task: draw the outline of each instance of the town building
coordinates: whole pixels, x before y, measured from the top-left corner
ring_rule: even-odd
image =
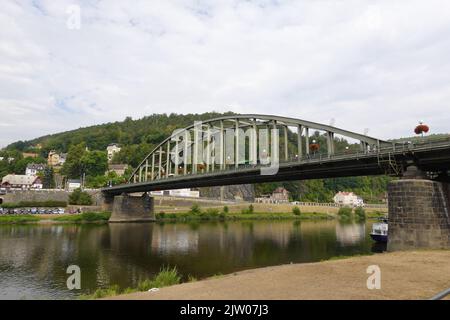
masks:
[[[25,175],[21,175],[9,174],[4,177],[3,178],[1,184],[2,188],[23,189],[42,189],[43,185],[41,179],[37,176]]]
[[[124,175],[126,170],[128,169],[128,165],[126,164],[109,164],[108,167],[108,171],[105,173],[111,172],[115,172],[118,176],[122,176]]]
[[[277,187],[272,194],[272,198],[279,203],[288,202],[289,202],[289,191],[282,187]]]
[[[49,166],[55,167],[56,166],[61,166],[65,163],[67,155],[67,154],[62,153],[60,154],[53,150],[49,152],[47,161]]]
[[[81,188],[81,180],[71,179],[70,178],[67,182],[66,187],[69,192],[71,192],[75,190],[76,189]]]
[[[114,143],[107,146],[107,152],[108,162],[111,162],[115,153],[120,152],[121,148],[118,146],[119,145]]]
[[[44,164],[39,164],[29,163],[26,168],[25,175],[31,176],[35,176],[39,173],[41,173],[46,169],[46,165]]]
[[[39,157],[39,154],[37,153],[27,152],[23,152],[22,154],[23,158],[29,158],[27,157],[35,158]]]
[[[255,197],[255,202],[260,203],[276,203],[274,204],[281,203],[288,203],[289,201],[289,191],[282,187],[279,187],[275,189],[271,195],[263,195],[262,197],[256,198]]]
[[[339,191],[334,197],[333,199],[335,204],[341,205],[344,206],[364,206],[363,199],[352,192],[345,192]]]

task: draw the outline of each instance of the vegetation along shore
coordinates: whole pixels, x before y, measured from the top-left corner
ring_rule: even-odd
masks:
[[[211,221],[234,220],[271,220],[292,219],[311,220],[338,219],[341,221],[351,221],[355,220],[359,221],[369,219],[384,217],[385,213],[377,211],[366,213],[363,208],[341,208],[337,214],[324,213],[320,212],[301,212],[300,207],[293,207],[292,212],[283,212],[279,213],[267,212],[255,212],[252,204],[238,212],[230,212],[226,205],[221,210],[214,208],[202,209],[195,203],[188,212],[168,213],[160,212],[155,214],[156,221],[163,222]],[[79,214],[45,215],[35,214],[10,214],[0,215],[0,224],[45,223],[107,223],[110,217],[110,213],[106,212],[86,212]]]

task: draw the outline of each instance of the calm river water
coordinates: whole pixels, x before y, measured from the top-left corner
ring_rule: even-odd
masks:
[[[230,222],[118,224],[102,225],[0,225],[0,299],[71,299],[82,293],[93,292],[96,288],[117,284],[123,287],[135,287],[139,280],[153,276],[164,266],[176,266],[184,277],[191,275],[199,279],[217,274],[224,274],[245,269],[282,264],[320,261],[334,256],[362,254],[385,249],[375,246],[368,236],[372,222],[343,224],[333,221],[240,221]],[[78,265],[81,270],[81,283],[82,289],[69,291],[66,286],[67,275],[66,270],[69,265]]]

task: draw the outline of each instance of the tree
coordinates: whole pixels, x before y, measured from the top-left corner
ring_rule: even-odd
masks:
[[[66,161],[63,166],[62,173],[69,178],[80,178],[84,175],[86,175],[86,180],[89,177],[93,177],[101,175],[104,175],[107,169],[108,165],[107,155],[105,151],[87,151],[86,146],[84,142],[69,147],[69,150]]]
[[[44,189],[51,189],[55,187],[54,172],[54,171],[52,167],[46,167],[41,175],[43,186]]]
[[[301,211],[300,211],[299,207],[295,206],[292,210],[293,214],[297,216],[300,216],[301,215]]]
[[[122,176],[117,175],[117,173],[113,171],[109,171],[106,175],[100,175],[93,177],[89,176],[86,180],[86,186],[90,188],[98,188],[105,187],[110,185],[115,185],[125,183],[127,180]]]
[[[25,174],[26,168],[28,165],[29,164],[33,163],[40,164],[45,164],[46,162],[46,160],[40,157],[36,158],[28,157],[26,158],[24,158],[17,160],[14,161],[14,168],[13,166],[14,173],[19,174]]]
[[[91,205],[93,202],[92,198],[88,193],[83,191],[79,188],[77,189],[75,189],[69,196],[69,204],[76,205]]]
[[[108,168],[108,161],[106,152],[100,151],[89,151],[84,153],[80,160],[81,166],[83,169],[86,176],[91,176],[91,177],[95,176],[104,175]]]
[[[87,151],[86,150],[86,146],[83,142],[76,145],[70,146],[68,152],[67,157],[62,169],[62,174],[70,178],[81,178],[83,173],[83,168],[81,160]]]

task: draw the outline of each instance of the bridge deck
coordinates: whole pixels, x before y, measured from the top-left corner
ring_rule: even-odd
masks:
[[[379,175],[386,174],[395,176],[401,174],[401,170],[408,164],[414,163],[423,170],[437,172],[450,170],[450,139],[446,140],[416,144],[405,144],[401,145],[395,144],[391,147],[381,149],[377,152],[342,154],[338,154],[331,156],[320,154],[295,161],[280,162],[278,171],[272,175],[262,174],[262,170],[267,170],[267,166],[253,165],[243,165],[238,168],[202,173],[175,176],[149,181],[119,185],[102,189],[105,194],[116,195],[123,193],[144,192],[168,189],[203,187],[253,183],[340,177],[370,175]]]

